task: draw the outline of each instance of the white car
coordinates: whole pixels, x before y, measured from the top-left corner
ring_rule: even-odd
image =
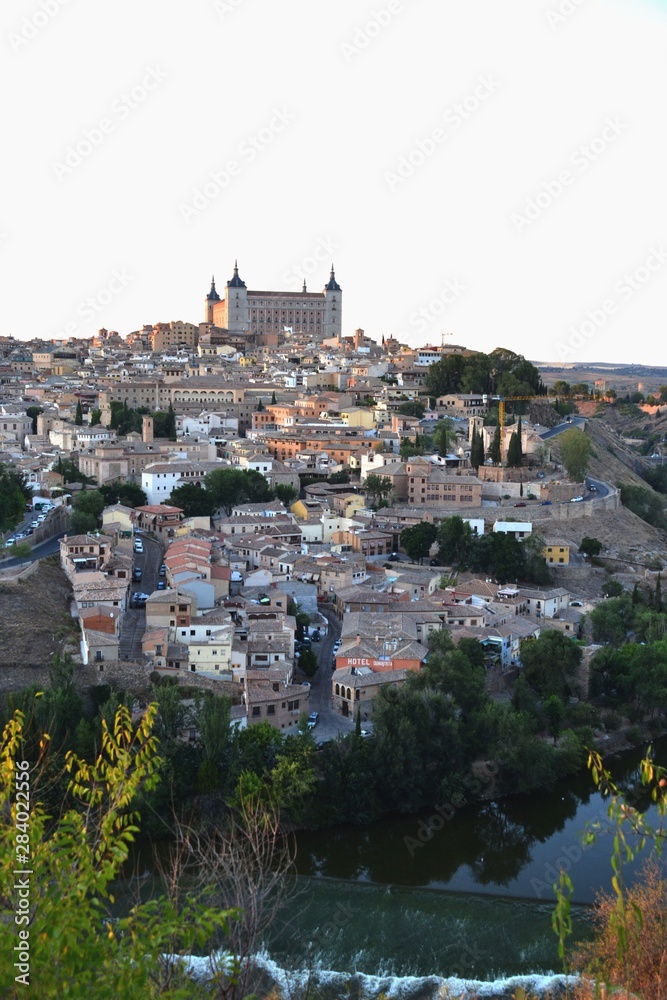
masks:
[[[143,543],[140,539],[136,539],[134,543],[134,551],[138,553],[143,553],[144,549],[143,547]]]

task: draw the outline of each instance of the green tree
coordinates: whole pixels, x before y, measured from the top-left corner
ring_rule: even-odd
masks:
[[[40,414],[44,412],[42,407],[36,406],[31,406],[26,408],[26,415],[32,419],[32,429],[31,434],[36,435],[37,433],[37,418]]]
[[[255,408],[256,412],[260,412],[264,411],[265,408],[261,398],[259,398],[257,405]]]
[[[585,536],[582,540],[579,546],[579,551],[586,556],[590,557],[599,555],[602,548],[602,542],[596,538],[588,536]]]
[[[332,474],[328,477],[327,481],[332,484],[344,484],[350,482],[350,478],[349,471],[345,469],[339,471]]]
[[[624,642],[632,619],[633,610],[631,596],[626,592],[622,596],[606,599],[590,612],[589,619],[591,624],[594,643],[608,643],[614,646],[619,646]]]
[[[438,530],[437,537],[439,545],[439,560],[442,564],[457,566],[462,569],[467,568],[473,545],[473,533],[469,523],[465,521],[457,514],[443,520]]]
[[[428,556],[432,545],[436,541],[438,534],[438,530],[433,523],[425,522],[403,529],[400,536],[400,542],[412,561],[421,563],[424,557]]]
[[[209,517],[213,516],[217,508],[213,495],[205,488],[194,483],[185,483],[172,490],[168,503],[182,509],[186,518],[195,517]]]
[[[558,441],[561,457],[569,478],[574,482],[583,482],[587,472],[591,449],[591,443],[587,435],[580,430],[572,428],[559,435]]]
[[[12,557],[18,559],[23,566],[26,560],[30,558],[33,552],[32,547],[27,541],[19,541],[11,546],[9,550]]]
[[[216,508],[221,508],[229,515],[233,507],[243,502],[267,502],[273,498],[273,493],[266,479],[259,473],[253,470],[243,470],[231,467],[225,467],[213,470],[206,475],[204,485],[213,497]]]
[[[540,634],[539,638],[525,640],[521,648],[521,660],[525,677],[530,686],[544,699],[554,695],[563,698],[576,693],[575,675],[582,658],[581,648],[570,637],[555,629],[548,629]]]
[[[113,505],[118,503],[131,508],[135,508],[139,506],[144,506],[148,503],[146,494],[138,484],[130,482],[122,483],[106,484],[98,487],[98,492],[100,492],[104,498],[105,506]]]
[[[489,456],[496,465],[500,465],[502,460],[501,447],[501,437],[500,426],[496,425],[493,438],[489,450]]]
[[[91,416],[90,423],[91,427],[96,426],[101,424],[102,412],[100,408],[94,408],[91,412]]]
[[[4,463],[0,462],[0,531],[6,531],[14,526],[23,517],[26,502],[32,498],[32,490],[28,487],[26,478],[23,472]]]
[[[620,581],[613,578],[610,578],[602,584],[602,593],[604,597],[611,598],[620,597],[624,592],[624,588]]]
[[[271,405],[277,405],[277,403],[276,394],[274,390],[272,393],[270,406]]]
[[[472,467],[476,470],[484,463],[484,450],[483,437],[482,433],[473,428],[471,440],[470,462]]]
[[[5,728],[0,749],[0,808],[14,820],[0,826],[0,863],[5,880],[17,864],[17,844],[28,843],[17,838],[17,831],[28,829],[16,800],[15,761],[20,762],[19,775],[30,775],[31,787],[29,835],[31,852],[18,852],[30,862],[29,960],[12,971],[25,977],[9,986],[8,998],[23,996],[28,980],[40,997],[98,998],[102,1000],[123,996],[162,997],[203,996],[203,991],[185,976],[178,962],[163,959],[166,954],[190,954],[210,944],[216,933],[227,932],[230,913],[208,906],[200,892],[140,902],[121,918],[112,915],[112,885],[120,876],[138,829],[137,801],[144,791],[156,787],[161,762],[152,728],[156,712],[150,707],[134,730],[128,709],[121,709],[110,726],[104,725],[100,754],[92,764],[68,753],[65,772],[70,775],[67,802],[57,819],[48,816],[40,799],[39,773],[45,761],[22,761],[24,716],[18,711]],[[13,922],[0,921],[0,950],[5,956],[14,954],[20,928]]]
[[[77,402],[75,417],[75,424],[79,426],[83,425],[83,413],[82,406],[80,398]]]
[[[424,416],[425,408],[423,404],[412,401],[402,403],[398,408],[397,412],[402,415],[419,418],[420,419]]]
[[[366,496],[371,501],[371,506],[376,507],[380,501],[384,500],[390,496],[393,488],[391,481],[388,477],[382,477],[371,472],[367,477],[364,483],[364,488]]]
[[[547,722],[548,731],[555,744],[560,734],[563,720],[565,713],[565,708],[562,701],[558,696],[554,694],[545,699],[543,703],[543,709]]]
[[[105,505],[105,500],[103,494],[97,490],[81,490],[75,497],[72,502],[72,507],[76,512],[91,514],[96,518],[100,517]]]
[[[435,448],[438,454],[444,458],[449,453],[450,443],[453,433],[453,426],[451,420],[447,419],[438,421],[433,436]]]
[[[522,452],[520,442],[520,440],[516,431],[513,431],[510,437],[507,456],[507,463],[508,467],[521,467],[522,463]]]
[[[315,652],[311,649],[301,649],[299,660],[299,669],[309,678],[314,677],[318,669],[319,664]]]
[[[276,484],[274,487],[274,492],[276,496],[288,509],[292,503],[299,497],[299,490],[291,484]]]

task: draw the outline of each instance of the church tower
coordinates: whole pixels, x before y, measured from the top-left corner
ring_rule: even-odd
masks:
[[[323,335],[325,339],[340,337],[342,332],[342,290],[335,278],[334,266],[332,262],[329,282],[324,286],[325,305],[323,329]]]
[[[204,322],[214,324],[214,306],[221,301],[220,297],[216,290],[214,276],[212,276],[211,287],[209,292],[205,300],[205,317]]]
[[[235,333],[249,332],[249,321],[248,294],[246,284],[239,276],[237,260],[235,262],[233,277],[226,285],[226,295],[225,299],[226,311],[226,326],[229,331]]]

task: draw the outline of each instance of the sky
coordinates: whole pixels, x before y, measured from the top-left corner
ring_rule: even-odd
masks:
[[[667,218],[664,96],[667,92],[667,3],[662,0],[381,0],[375,2],[300,0],[4,0],[0,14],[3,160],[0,206],[0,334],[25,339],[92,335],[101,326],[125,335],[149,322],[201,321],[212,272],[221,294],[236,260],[249,289],[322,290],[333,262],[343,293],[343,334],[361,327],[374,339],[393,334],[413,346],[452,342],[483,351],[504,346],[535,360],[571,363],[597,361],[667,365]]]

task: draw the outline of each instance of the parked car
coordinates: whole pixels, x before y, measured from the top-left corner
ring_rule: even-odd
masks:
[[[134,582],[138,582],[142,580],[142,571],[140,567],[135,567],[133,571],[132,577]]]
[[[37,518],[31,522],[31,526],[33,529],[38,527],[40,526],[40,522]]]
[[[315,711],[309,714],[308,721],[308,728],[311,729],[316,725],[319,719],[319,713]]]
[[[132,601],[133,605],[139,607],[145,605],[145,604],[149,597],[149,595],[142,592],[138,592],[133,595]]]
[[[576,496],[578,497],[573,497],[570,502],[579,502],[583,501],[583,496]]]
[[[162,563],[159,570],[159,576],[163,578],[166,574],[166,564]]]
[[[514,504],[515,507],[525,507],[528,505],[524,502],[519,502]]]
[[[164,580],[160,580],[157,585],[157,589],[160,590],[165,590],[166,588],[166,584]]]
[[[143,547],[143,543],[141,539],[135,539],[134,544],[134,551],[138,553],[143,553],[144,549]]]
[[[553,502],[550,500],[545,500],[541,502],[541,505],[552,505]]]

